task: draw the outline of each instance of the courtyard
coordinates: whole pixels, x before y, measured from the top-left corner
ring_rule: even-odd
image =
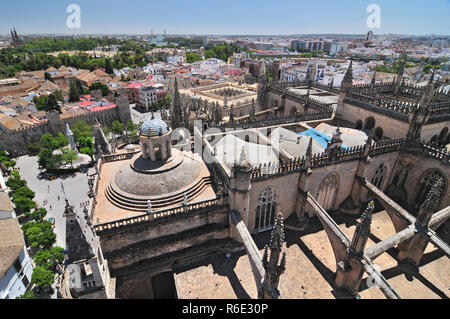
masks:
[[[38,206],[46,208],[48,213],[45,219],[55,218],[55,221],[56,245],[66,249],[66,221],[63,215],[65,208],[65,197],[68,200],[70,205],[74,206],[74,209],[79,219],[84,219],[83,207],[81,205],[89,200],[88,191],[89,193],[88,177],[86,173],[78,173],[67,175],[61,175],[52,181],[45,179],[40,180],[38,176],[41,172],[38,166],[38,156],[24,156],[17,159],[17,167],[20,171],[21,177],[26,180],[28,185],[36,194],[34,200]],[[91,175],[95,173],[95,168],[90,168],[87,174]]]

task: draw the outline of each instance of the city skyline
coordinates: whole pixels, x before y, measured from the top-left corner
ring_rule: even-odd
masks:
[[[151,30],[156,34],[162,34],[165,30],[172,35],[196,34],[201,35],[286,35],[309,34],[363,34],[370,30],[376,35],[391,34],[414,35],[448,35],[450,24],[448,17],[450,10],[450,0],[435,0],[432,5],[418,0],[409,1],[407,6],[401,1],[373,1],[360,0],[356,2],[351,0],[314,2],[286,0],[278,1],[262,1],[248,0],[243,3],[233,0],[226,3],[209,3],[204,0],[183,1],[173,0],[162,3],[137,0],[131,2],[109,1],[107,6],[104,2],[89,2],[85,0],[71,1],[57,1],[43,0],[37,8],[28,0],[10,3],[0,12],[0,34],[8,34],[10,28],[15,27],[20,34],[62,34],[66,35],[87,34],[150,34]],[[78,4],[81,9],[81,28],[68,29],[66,22],[69,15],[66,10],[70,4]],[[381,28],[369,28],[366,21],[371,14],[366,8],[373,3],[380,7]]]

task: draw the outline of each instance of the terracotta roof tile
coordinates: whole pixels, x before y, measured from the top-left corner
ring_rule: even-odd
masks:
[[[25,244],[22,231],[16,218],[6,219],[0,220],[0,238],[2,239],[0,242],[0,277],[3,277],[7,271],[18,257]]]

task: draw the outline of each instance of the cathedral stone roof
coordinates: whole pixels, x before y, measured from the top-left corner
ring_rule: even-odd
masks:
[[[161,134],[161,135],[166,133],[170,131],[166,123],[160,119],[152,119],[144,122],[141,127],[141,135],[148,136],[157,136]]]

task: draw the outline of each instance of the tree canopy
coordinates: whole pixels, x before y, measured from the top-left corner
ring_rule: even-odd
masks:
[[[31,282],[35,284],[39,287],[43,289],[47,289],[50,288],[54,281],[54,278],[55,274],[51,271],[39,266],[38,266],[36,267],[35,267],[32,274],[32,278]]]
[[[56,241],[56,234],[53,233],[52,224],[48,221],[41,221],[37,222],[29,222],[23,225],[22,229],[27,240],[29,244],[33,247],[38,247],[42,249],[49,249]]]
[[[37,252],[33,258],[34,261],[36,265],[50,271],[55,271],[55,267],[57,263],[61,263],[63,262],[65,257],[63,253],[64,249],[60,247],[51,247],[50,249],[46,250],[41,250]]]

